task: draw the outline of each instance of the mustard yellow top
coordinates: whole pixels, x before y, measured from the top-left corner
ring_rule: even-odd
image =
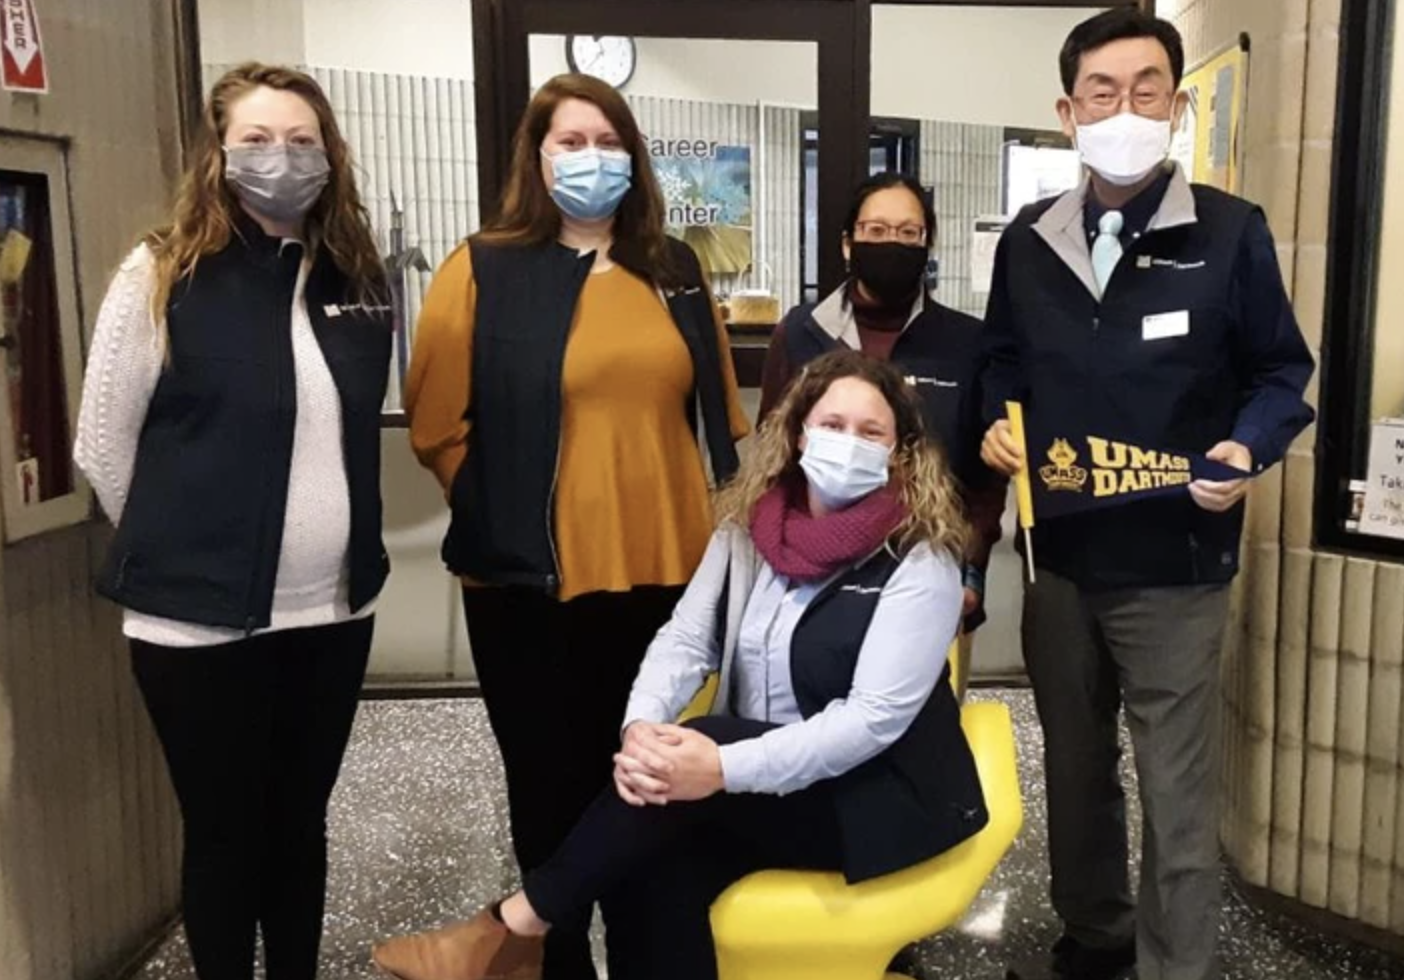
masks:
[[[711,515],[702,452],[685,415],[695,376],[689,351],[655,288],[617,265],[587,277],[571,325],[562,374],[563,401],[554,531],[560,566],[562,600],[595,591],[623,592],[640,585],[682,585],[690,579],[711,535]],[[422,464],[431,469],[447,491],[467,452],[468,423],[463,417],[468,403],[476,297],[469,249],[462,245],[449,256],[434,277],[420,313],[404,397],[412,446]],[[738,440],[750,431],[739,398],[724,326],[716,315],[731,433]]]

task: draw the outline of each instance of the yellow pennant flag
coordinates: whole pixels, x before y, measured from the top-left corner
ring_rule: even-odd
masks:
[[[1024,464],[1014,477],[1019,524],[1023,531],[1027,567],[1030,583],[1035,582],[1035,576],[1031,530],[1035,524],[1032,487],[1030,479],[1029,461],[1022,404],[1014,401],[1006,401],[1006,411],[1012,435],[1023,457]]]

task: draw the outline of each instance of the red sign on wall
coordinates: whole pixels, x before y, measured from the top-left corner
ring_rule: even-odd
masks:
[[[47,75],[38,20],[35,8],[35,0],[0,0],[3,5],[3,16],[0,20],[0,59],[3,63],[3,88],[11,91],[43,93],[48,91]]]

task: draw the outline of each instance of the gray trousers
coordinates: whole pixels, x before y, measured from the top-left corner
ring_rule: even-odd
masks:
[[[1068,935],[1085,945],[1102,949],[1136,942],[1139,980],[1204,980],[1217,976],[1215,949],[1221,907],[1218,826],[1219,728],[1219,653],[1227,612],[1228,586],[1166,587],[1091,593],[1040,568],[1036,584],[1026,585],[1022,630],[1024,655],[1044,734],[1052,903]],[[1138,900],[1133,903],[1129,885],[1125,793],[1119,776],[1118,713],[1124,707],[1131,737],[1143,811],[1143,839]]]

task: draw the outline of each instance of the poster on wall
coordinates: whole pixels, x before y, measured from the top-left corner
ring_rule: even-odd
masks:
[[[714,141],[692,140],[652,140],[652,161],[665,202],[667,232],[691,245],[709,276],[743,273],[751,267],[753,258],[752,174],[750,146],[723,146]]]
[[[1404,539],[1404,419],[1380,419],[1372,425],[1362,511],[1358,527],[1362,533],[1391,538]]]
[[[1183,89],[1188,98],[1188,105],[1172,143],[1172,155],[1194,182],[1209,185],[1229,193],[1242,193],[1241,142],[1246,104],[1249,45],[1245,34],[1239,42],[1186,74]]]

